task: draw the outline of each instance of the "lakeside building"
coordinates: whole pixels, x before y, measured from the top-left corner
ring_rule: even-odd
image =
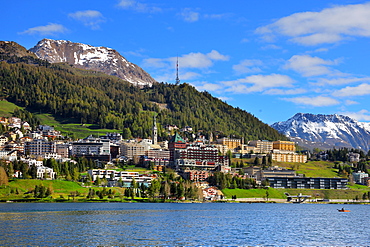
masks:
[[[249,176],[250,178],[254,178],[259,184],[262,180],[269,179],[275,177],[288,177],[292,178],[297,176],[295,170],[290,170],[280,167],[275,166],[264,170],[263,171],[260,167],[254,166],[250,167],[247,167],[243,168],[243,172]]]
[[[282,188],[287,189],[285,188],[304,189],[347,189],[348,179],[340,178],[319,178],[299,177],[270,177],[268,179],[270,187],[275,188]]]
[[[122,183],[122,187],[130,187],[132,180],[135,179],[136,183],[140,184],[138,185],[144,184],[144,185],[149,187],[153,178],[149,176],[136,172],[120,171],[113,170],[91,169],[93,170],[88,170],[88,172],[94,182],[97,178],[98,177],[101,179],[105,178],[109,181],[109,186],[117,186],[118,182]]]

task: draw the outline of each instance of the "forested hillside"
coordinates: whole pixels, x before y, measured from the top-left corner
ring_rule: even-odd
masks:
[[[49,64],[48,62],[31,57],[19,57],[2,54],[0,58],[0,72],[1,98],[7,100],[32,111],[51,113],[58,119],[62,119],[66,122],[91,123],[97,124],[102,128],[111,128],[123,131],[126,136],[149,138],[153,122],[153,116],[156,114],[160,137],[166,138],[167,134],[163,131],[162,127],[168,124],[175,125],[182,127],[187,125],[193,127],[196,131],[203,130],[205,134],[212,132],[220,136],[234,135],[236,137],[243,137],[247,140],[254,139],[279,140],[285,140],[285,137],[244,110],[234,108],[205,92],[199,92],[193,87],[187,84],[175,85],[164,83],[156,83],[153,87],[139,88],[129,83],[115,77],[109,76],[96,72],[77,69],[65,64]]]

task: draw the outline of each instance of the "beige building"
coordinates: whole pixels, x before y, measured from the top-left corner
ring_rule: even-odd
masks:
[[[227,146],[228,149],[234,149],[240,147],[242,143],[241,139],[234,139],[223,137],[225,138],[217,139],[217,143],[223,145]]]
[[[296,147],[294,142],[288,141],[282,141],[278,140],[280,141],[274,141],[273,144],[273,149],[275,149],[289,151],[295,152],[296,151]]]
[[[239,147],[241,148],[238,150],[239,153],[244,154],[256,153],[256,147],[243,144]]]
[[[145,152],[145,153],[148,158],[159,159],[164,159],[169,160],[170,158],[170,151],[168,150],[155,149],[151,149]]]
[[[273,149],[273,142],[272,142],[265,140],[257,140],[253,141],[250,141],[248,145],[251,146],[255,147],[254,152],[257,153],[270,153]]]
[[[145,151],[146,151],[145,147],[141,144],[137,143],[122,143],[120,147],[121,149],[121,155],[125,156],[130,159],[134,159],[134,157],[142,156],[145,155]]]
[[[67,144],[56,144],[56,153],[62,157],[64,158],[68,158],[69,157],[71,145]]]
[[[272,156],[272,160],[280,162],[291,162],[306,163],[307,161],[307,155],[292,154],[286,153],[272,153],[271,156]]]
[[[218,144],[215,145],[215,146],[218,150],[218,151],[224,155],[226,154],[229,149],[228,148],[226,145]]]

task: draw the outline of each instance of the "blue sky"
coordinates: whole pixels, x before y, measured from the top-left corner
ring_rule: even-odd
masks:
[[[2,2],[2,13],[0,17],[0,40],[14,41],[28,49],[44,38],[77,42],[97,46],[103,46],[115,49],[130,61],[140,66],[159,82],[175,83],[177,56],[179,61],[179,75],[181,82],[189,83],[201,91],[205,90],[233,106],[246,110],[268,124],[286,120],[298,112],[320,114],[343,114],[365,122],[370,121],[369,97],[370,93],[370,2],[346,0],[323,1],[319,0],[257,0],[233,0],[229,1],[211,0],[162,1],[156,0],[110,0],[105,1],[89,0],[62,0],[44,1],[13,0]]]

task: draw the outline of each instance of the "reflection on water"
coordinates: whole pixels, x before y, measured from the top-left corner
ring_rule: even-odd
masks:
[[[94,246],[98,245],[111,246],[156,246],[211,245],[215,246],[246,245],[293,245],[297,246],[306,245],[367,245],[370,231],[366,226],[368,205],[347,205],[351,213],[337,213],[337,205],[281,204],[158,204],[102,203],[82,203],[26,204],[0,204],[0,225],[1,229],[0,245],[14,246],[25,245],[43,245],[56,246],[70,245]]]

